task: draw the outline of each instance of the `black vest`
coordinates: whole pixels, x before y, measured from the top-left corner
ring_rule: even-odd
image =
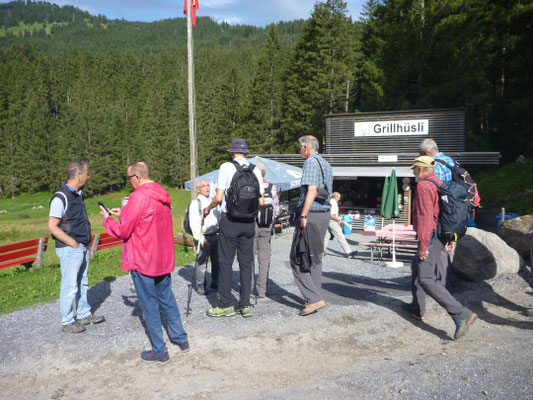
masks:
[[[77,192],[73,192],[63,183],[61,189],[55,193],[50,202],[56,197],[60,199],[63,203],[65,210],[63,217],[59,225],[59,228],[79,243],[87,246],[91,241],[91,227],[83,198]],[[56,241],[56,248],[66,247],[67,245],[54,237],[53,237]]]

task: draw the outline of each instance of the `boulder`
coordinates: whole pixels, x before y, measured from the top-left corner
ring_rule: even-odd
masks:
[[[458,242],[455,251],[451,256],[454,271],[463,277],[470,280],[479,281],[493,278],[500,275],[511,274],[516,274],[524,264],[524,260],[520,256],[514,249],[509,246],[496,234],[472,227],[467,229],[467,234]]]
[[[529,258],[530,242],[528,239],[528,235],[533,231],[533,215],[524,215],[519,217],[507,220],[500,226],[496,232],[498,236],[504,240],[507,244],[518,252],[523,258]]]

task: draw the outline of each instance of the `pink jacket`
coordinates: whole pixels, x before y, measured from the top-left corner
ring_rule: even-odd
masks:
[[[175,253],[173,235],[173,225],[171,213],[171,198],[168,192],[161,186],[153,181],[139,186],[129,197],[129,201],[122,210],[120,216],[120,223],[111,218],[105,218],[104,223],[105,230],[114,237],[124,239],[121,268],[123,270],[135,270],[145,275],[153,277],[167,274],[173,272],[175,265]]]

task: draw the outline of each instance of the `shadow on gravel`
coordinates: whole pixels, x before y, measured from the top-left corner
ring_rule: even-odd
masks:
[[[88,289],[87,294],[87,299],[91,307],[91,312],[95,313],[104,302],[111,294],[111,283],[117,279],[114,277],[106,277],[103,281],[99,282]]]
[[[442,340],[454,340],[443,330],[435,328],[421,321],[415,320],[402,310],[401,305],[401,301],[394,297],[386,295],[381,289],[394,290],[400,295],[404,292],[410,293],[410,277],[403,277],[386,280],[378,280],[360,276],[334,272],[326,272],[322,275],[343,283],[327,282],[323,282],[322,289],[343,297],[349,298],[361,302],[370,302],[382,307],[386,308],[402,317],[405,321],[410,323],[425,331],[438,337]]]

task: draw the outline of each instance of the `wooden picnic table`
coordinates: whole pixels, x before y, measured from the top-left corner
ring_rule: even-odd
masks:
[[[383,260],[383,249],[387,248],[390,256],[390,250],[393,246],[392,242],[394,233],[395,248],[406,250],[416,250],[418,246],[418,242],[416,233],[413,229],[413,225],[401,224],[395,224],[394,229],[392,224],[388,224],[381,229],[370,231],[364,231],[362,235],[376,237],[376,241],[365,243],[359,243],[371,249],[371,261],[373,261],[374,248],[379,251],[380,260]]]

